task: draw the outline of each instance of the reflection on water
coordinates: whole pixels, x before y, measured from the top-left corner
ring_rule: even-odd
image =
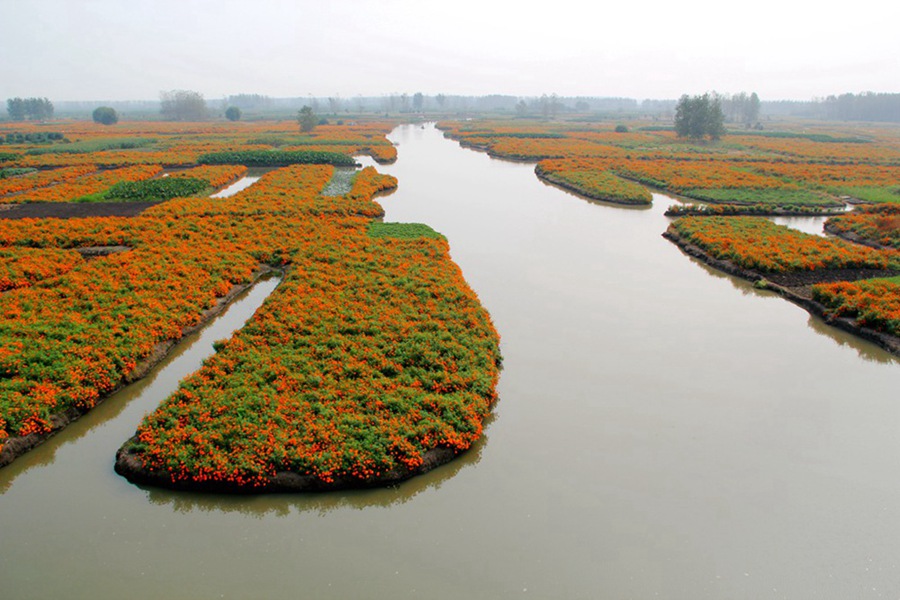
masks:
[[[836,327],[830,325],[815,315],[809,314],[808,325],[812,330],[835,341],[839,345],[854,349],[861,359],[885,364],[900,363],[900,358],[885,351],[875,343],[868,341]],[[789,302],[776,292],[762,288],[757,287],[747,280],[725,273],[710,266],[697,258],[684,255],[694,264],[711,277],[728,281],[733,287],[744,295],[770,299],[782,302]],[[800,310],[807,311],[801,307],[796,307]]]
[[[806,233],[819,236],[826,237],[827,235],[824,230],[825,221],[830,217],[824,216],[778,216],[769,218],[776,224],[785,226]]]
[[[260,179],[261,175],[259,176],[245,176],[216,193],[211,195],[210,198],[224,198],[232,196],[250,187]]]
[[[809,315],[808,326],[814,331],[831,339],[839,345],[853,349],[862,360],[885,364],[900,364],[900,358],[893,355],[881,349],[877,344],[870,342],[830,325],[815,315]]]

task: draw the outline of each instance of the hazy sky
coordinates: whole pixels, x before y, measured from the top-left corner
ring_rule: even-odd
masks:
[[[238,93],[258,93],[275,97],[380,95],[392,93],[472,94],[621,96],[635,98],[676,98],[684,93],[757,91],[762,99],[807,99],[846,92],[900,92],[900,4],[894,0],[819,1],[773,0],[710,2],[703,0],[623,0],[618,7],[604,0],[316,0],[0,0],[0,98],[38,96],[58,100],[158,99],[160,90],[191,89],[211,99]]]

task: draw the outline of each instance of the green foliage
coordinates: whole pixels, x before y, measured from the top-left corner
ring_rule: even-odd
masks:
[[[6,168],[0,169],[0,179],[22,175],[38,171],[34,168],[20,168],[12,167],[10,168]],[[0,161],[3,161],[2,155],[0,155]]]
[[[7,132],[5,136],[0,138],[0,144],[4,143],[11,144],[51,144],[60,141],[65,141],[64,135],[60,132],[32,132],[28,133],[12,132]]]
[[[355,166],[356,162],[352,157],[340,153],[316,151],[282,151],[260,150],[248,150],[244,151],[229,151],[204,154],[199,157],[198,163],[208,165],[237,164],[256,167],[275,166],[285,166],[295,164],[331,164],[337,166]]]
[[[229,106],[225,112],[225,117],[230,121],[237,121],[241,119],[242,113],[241,109],[236,106]]]
[[[66,153],[87,153],[98,152],[107,150],[134,149],[151,145],[157,141],[152,138],[100,138],[92,139],[61,145],[56,145],[45,148],[36,148],[28,151],[29,154]]]
[[[676,107],[675,124],[675,130],[678,136],[698,140],[708,137],[713,140],[718,140],[725,133],[724,122],[724,116],[718,97],[707,93],[703,95],[691,97],[684,95],[680,98]]]
[[[870,202],[881,203],[900,203],[900,186],[882,187],[871,186],[869,187],[848,187],[839,189],[841,192],[849,196]]]
[[[315,127],[318,121],[318,120],[311,107],[305,104],[300,110],[297,117],[298,123],[302,132],[311,132]]]
[[[628,131],[628,127],[622,124],[620,124],[615,127],[615,132],[618,133],[627,133]]]
[[[0,162],[15,161],[21,156],[19,154],[11,153],[4,153],[0,152]]]
[[[119,119],[117,111],[113,108],[108,106],[100,106],[95,109],[92,114],[92,118],[95,123],[107,125],[116,124]]]
[[[136,202],[157,201],[166,200],[177,197],[185,197],[198,194],[209,189],[209,183],[203,180],[194,178],[186,178],[167,177],[138,181],[123,181],[115,184],[103,195],[105,200],[119,200]]]
[[[822,133],[805,133],[778,131],[769,131],[761,132],[752,131],[743,133],[740,135],[765,137],[770,138],[805,139],[816,142],[829,143],[851,143],[856,144],[867,143],[871,143],[871,140],[859,137],[845,136],[838,136]]]
[[[442,239],[445,237],[427,225],[419,223],[395,223],[373,222],[368,225],[368,236],[375,238],[411,239],[426,238],[433,238]]]
[[[496,138],[509,138],[532,139],[561,139],[567,137],[563,134],[555,133],[546,133],[514,132],[490,132],[485,134],[487,137]]]
[[[844,205],[834,197],[819,191],[797,189],[708,188],[704,189],[683,190],[682,195],[699,200],[716,203],[755,204],[767,204],[771,206],[802,205],[828,207],[838,207]]]

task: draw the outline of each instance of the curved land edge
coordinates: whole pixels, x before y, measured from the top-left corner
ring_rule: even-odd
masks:
[[[542,181],[591,200],[623,205],[630,206],[647,207],[651,206],[652,202],[646,202],[596,194],[587,189],[567,181],[546,171],[538,164],[535,168],[535,175]]]
[[[158,473],[145,470],[134,449],[134,436],[118,450],[114,467],[116,472],[134,484],[147,485],[179,491],[237,494],[251,494],[297,492],[320,492],[369,488],[390,486],[424,473],[449,462],[462,453],[446,447],[435,448],[424,453],[422,464],[414,469],[398,468],[376,477],[365,479],[341,477],[326,481],[314,476],[282,471],[256,485],[243,485],[228,481],[210,481],[174,480],[169,472]]]
[[[146,376],[152,368],[162,361],[177,344],[186,336],[200,329],[214,317],[226,309],[234,298],[257,283],[266,274],[280,271],[264,264],[254,274],[249,283],[234,286],[226,295],[218,299],[215,305],[203,312],[198,323],[182,329],[181,337],[164,341],[157,344],[149,355],[135,366],[134,370],[122,377],[114,388],[100,397],[95,406],[106,400],[122,388]],[[32,433],[25,436],[5,438],[0,455],[0,468],[10,464],[17,458],[43,443],[88,412],[93,408],[72,407],[50,417],[50,431],[43,433]]]
[[[823,229],[827,233],[843,239],[847,241],[866,246],[877,249],[894,249],[890,246],[887,246],[861,236],[851,231],[840,231],[826,221]]]
[[[813,284],[892,276],[898,275],[895,271],[838,269],[815,272],[784,274],[764,274],[743,268],[730,261],[715,258],[699,247],[686,240],[671,228],[661,235],[674,243],[686,254],[695,258],[716,269],[755,283],[759,283],[761,288],[769,290],[800,306],[830,325],[874,343],[895,356],[900,357],[900,337],[858,325],[855,319],[844,317],[835,317],[821,304],[812,299],[809,286]]]

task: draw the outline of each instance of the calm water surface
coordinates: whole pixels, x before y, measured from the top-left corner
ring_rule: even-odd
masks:
[[[833,330],[782,299],[703,267],[660,236],[669,220],[661,214],[672,201],[656,195],[654,208],[641,210],[592,203],[538,182],[530,164],[500,162],[459,147],[429,126],[401,126],[390,136],[399,146],[399,161],[380,169],[400,178],[399,191],[380,199],[390,221],[426,222],[449,237],[452,255],[486,306],[501,334],[504,365],[495,412],[482,442],[456,462],[394,488],[350,493],[239,498],[178,493],[134,487],[112,472],[114,452],[157,401],[114,400],[43,448],[0,471],[0,578],[4,598],[514,598],[897,598],[900,583],[900,363],[877,348]]]

